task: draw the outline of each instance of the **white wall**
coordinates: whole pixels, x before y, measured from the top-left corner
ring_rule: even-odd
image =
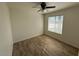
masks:
[[[13,48],[12,43],[12,36],[11,29],[10,25],[12,25],[10,23],[9,12],[7,7],[6,4],[1,2],[0,5],[0,56],[3,55],[1,56],[6,56],[10,55],[8,56],[12,55],[12,46]]]
[[[45,27],[44,32],[44,33],[53,37],[57,38],[59,40],[71,45],[76,47],[79,48],[79,5],[77,6],[76,6],[69,8],[57,11],[47,14],[44,15],[45,20],[43,21],[45,21],[44,26],[45,24],[44,29]],[[64,15],[64,20],[63,29],[63,33],[64,34],[60,35],[50,32],[48,32],[47,27],[48,29],[47,24],[48,19],[47,21],[48,16],[55,16],[56,15]]]
[[[9,3],[8,5],[10,9],[9,8],[10,12],[11,20],[12,25],[11,23],[12,27],[13,39],[14,43],[20,41],[33,37],[39,35],[43,34],[43,22],[42,15],[39,14],[36,9],[32,8],[33,7],[31,3]]]

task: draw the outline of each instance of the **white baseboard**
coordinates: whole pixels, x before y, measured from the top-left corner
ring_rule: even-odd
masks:
[[[26,38],[20,39],[19,40],[12,42],[15,43],[28,39],[29,39],[33,37],[35,37],[43,34],[44,33],[40,33],[38,34],[34,34],[30,36],[26,37],[28,36],[24,37]]]

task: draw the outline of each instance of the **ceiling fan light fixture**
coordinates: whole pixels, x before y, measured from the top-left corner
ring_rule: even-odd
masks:
[[[46,10],[45,8],[44,12],[48,12],[47,8]]]

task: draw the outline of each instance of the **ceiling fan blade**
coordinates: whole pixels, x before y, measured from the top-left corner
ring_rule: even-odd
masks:
[[[47,6],[49,7],[45,7],[48,8],[55,8],[57,6]]]
[[[43,11],[41,8],[39,11],[38,9],[38,12]]]
[[[41,11],[42,10],[38,10],[37,12]]]
[[[32,2],[35,4],[31,7],[34,8],[40,8],[41,6],[40,7],[41,2]]]

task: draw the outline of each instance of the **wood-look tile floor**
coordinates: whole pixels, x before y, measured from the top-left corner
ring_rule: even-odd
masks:
[[[29,39],[15,43],[13,49],[13,56],[76,56],[78,54],[78,50],[75,48],[65,44],[54,39],[50,37],[45,35],[40,35],[42,36],[39,36]]]

